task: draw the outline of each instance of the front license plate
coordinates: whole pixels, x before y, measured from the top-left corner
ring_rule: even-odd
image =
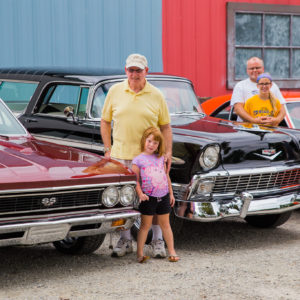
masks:
[[[38,226],[29,229],[27,234],[25,243],[28,244],[32,244],[50,242],[64,239],[67,235],[70,228],[71,227],[67,224],[60,224],[56,225]]]

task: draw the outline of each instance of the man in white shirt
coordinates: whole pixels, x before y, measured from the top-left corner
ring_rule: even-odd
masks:
[[[239,82],[235,85],[231,99],[231,106],[234,106],[234,111],[238,116],[238,121],[246,121],[250,122],[251,117],[244,109],[244,104],[246,100],[255,95],[259,92],[256,81],[258,76],[264,72],[264,66],[263,62],[260,58],[256,57],[251,57],[247,62],[247,70],[248,78]],[[285,115],[285,111],[284,106],[282,110],[277,117],[261,117],[260,124],[276,126],[284,119]],[[285,104],[285,100],[282,95],[277,85],[273,82],[272,86],[270,90],[280,102],[281,104]]]

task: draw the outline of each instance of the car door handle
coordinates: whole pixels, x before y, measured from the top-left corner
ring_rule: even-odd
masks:
[[[25,122],[30,123],[34,122],[38,122],[37,119],[33,118],[27,118],[26,117]]]

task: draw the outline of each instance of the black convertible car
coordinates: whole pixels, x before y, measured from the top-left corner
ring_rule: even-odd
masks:
[[[170,174],[173,185],[176,200],[174,220],[187,219],[198,221],[214,221],[227,217],[241,217],[254,226],[263,227],[279,226],[289,219],[292,210],[300,207],[300,131],[286,128],[276,128],[233,122],[211,117],[204,114],[197,100],[191,81],[185,78],[160,74],[152,74],[147,77],[150,82],[161,90],[165,96],[172,119],[173,137],[173,160]],[[75,70],[23,70],[1,69],[0,74],[0,96],[16,114],[31,134],[40,139],[88,150],[92,152],[103,153],[103,145],[100,134],[101,110],[108,90],[114,83],[124,80],[125,76],[112,71],[98,70],[86,72]]]

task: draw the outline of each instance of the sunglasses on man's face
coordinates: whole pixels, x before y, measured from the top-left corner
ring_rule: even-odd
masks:
[[[130,73],[134,73],[134,72],[138,73],[142,73],[143,71],[143,69],[135,69],[129,68],[126,70]]]

